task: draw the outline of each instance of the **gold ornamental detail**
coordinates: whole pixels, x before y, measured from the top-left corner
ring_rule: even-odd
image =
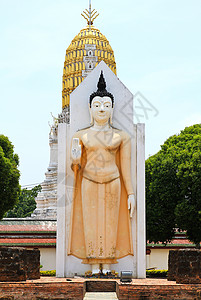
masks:
[[[99,16],[99,14],[95,9],[91,10],[91,0],[89,0],[89,10],[87,9],[85,9],[81,15],[82,15],[85,20],[86,20],[88,25],[89,25],[90,28],[92,24],[93,25],[94,20]]]
[[[70,103],[70,94],[98,64],[99,62],[104,61],[112,71],[116,74],[116,64],[113,50],[108,41],[106,37],[101,33],[99,29],[95,28],[93,25],[94,20],[100,15],[95,10],[91,10],[91,1],[89,1],[89,9],[83,11],[82,15],[87,21],[87,26],[80,31],[75,37],[67,49],[65,59],[63,71],[62,90],[62,108],[68,107]]]

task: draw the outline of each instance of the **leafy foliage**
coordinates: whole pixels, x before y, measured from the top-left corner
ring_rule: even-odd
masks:
[[[56,276],[56,270],[50,270],[46,271],[40,271],[40,275],[43,276]]]
[[[146,185],[147,231],[147,239],[151,242],[156,242],[160,241],[164,243],[172,239],[174,232],[174,228],[178,227],[182,230],[186,230],[188,238],[198,246],[201,240],[201,217],[200,213],[201,209],[201,123],[193,126],[187,127],[178,135],[171,136],[161,147],[160,151],[146,161]]]
[[[14,154],[14,147],[7,137],[3,135],[0,135],[0,219],[2,219],[6,211],[7,211],[13,207],[17,201],[19,192],[20,190],[19,181],[20,173],[17,167],[18,167],[19,163],[19,158],[17,154]]]
[[[146,270],[146,277],[153,278],[166,278],[168,274],[168,270]]]
[[[29,217],[36,207],[35,197],[37,197],[38,192],[42,191],[41,190],[41,186],[40,185],[36,186],[31,190],[23,189],[22,189],[20,193],[18,202],[13,209],[7,212],[6,217],[13,218],[22,218]]]

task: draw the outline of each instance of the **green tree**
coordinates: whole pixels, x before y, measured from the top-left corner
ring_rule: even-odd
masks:
[[[18,198],[18,195],[20,190],[19,181],[20,173],[17,167],[18,167],[19,163],[19,159],[17,154],[14,154],[14,147],[7,137],[3,135],[0,135],[0,219],[2,219],[6,211],[7,211],[13,207],[16,203]]]
[[[6,217],[11,218],[22,218],[29,217],[36,207],[35,197],[37,197],[38,192],[42,191],[41,190],[41,186],[39,185],[30,190],[24,189],[22,189],[20,193],[18,202],[14,207],[13,209],[8,211],[6,215]]]
[[[193,126],[187,127],[178,135],[171,136],[161,147],[160,151],[146,161],[146,197],[147,219],[147,239],[156,242],[160,241],[164,243],[172,239],[176,227],[182,230],[186,230],[188,238],[195,243],[198,247],[201,240],[201,220],[200,216],[201,206],[201,123]]]

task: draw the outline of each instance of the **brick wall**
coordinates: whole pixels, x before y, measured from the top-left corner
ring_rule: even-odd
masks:
[[[168,265],[168,280],[175,280],[177,284],[178,283],[189,284],[201,284],[201,251],[199,250],[170,250],[169,254]]]
[[[49,282],[42,283],[36,282],[16,283],[0,283],[0,300],[12,300],[29,300],[27,299],[36,300],[57,300],[55,299],[81,300],[83,299],[84,291],[84,282]],[[132,300],[130,299],[140,300],[144,299],[149,300],[157,299],[168,300],[174,300],[178,299],[187,300],[201,300],[201,285],[196,284],[194,285],[143,285],[136,284],[134,285],[129,284],[117,284],[117,294],[120,300]],[[94,289],[100,288],[100,283],[97,283],[97,287],[94,282]],[[111,284],[110,288],[113,288]],[[110,286],[108,284],[107,288]]]
[[[0,247],[0,281],[23,281],[27,279],[36,279],[40,278],[40,251],[37,249],[33,249],[35,250],[21,248],[5,247]]]
[[[170,300],[180,299],[183,300],[193,300],[191,299],[197,300],[201,300],[201,285],[175,285],[171,286],[171,285],[167,286],[163,285],[129,285],[119,285],[119,293],[117,293],[119,297],[119,300],[132,300],[130,299],[140,300],[144,299],[149,300],[155,299]]]
[[[94,280],[92,281],[85,281],[84,286],[84,290],[87,292],[116,292],[116,287],[117,283],[114,279],[114,281],[110,280],[105,281],[103,280]]]
[[[63,299],[72,300],[83,300],[83,282],[62,282],[54,283],[42,283],[44,284],[38,283],[0,283],[0,300],[14,299],[15,300],[29,300],[27,299],[36,300],[44,300],[55,299],[59,300]],[[9,298],[6,297],[11,297]]]

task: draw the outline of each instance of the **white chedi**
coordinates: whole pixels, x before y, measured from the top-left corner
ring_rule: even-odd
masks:
[[[49,165],[45,174],[45,180],[41,183],[42,189],[41,191],[35,199],[37,206],[31,216],[32,218],[49,219],[49,218],[56,219],[57,215],[57,176],[58,154],[58,119],[52,116],[54,121],[53,125],[50,125],[49,141],[50,151],[50,160]]]

